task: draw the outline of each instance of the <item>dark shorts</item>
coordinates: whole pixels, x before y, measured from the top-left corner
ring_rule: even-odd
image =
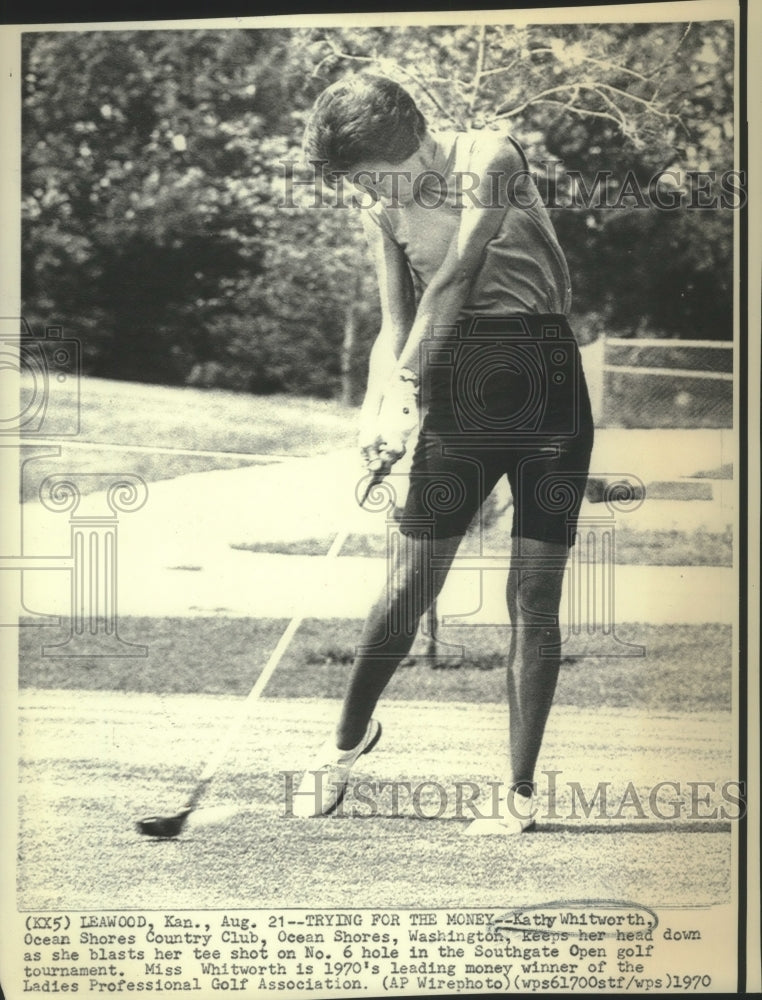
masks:
[[[444,538],[462,536],[501,477],[507,475],[514,502],[512,535],[567,545],[574,544],[577,520],[586,484],[593,441],[593,426],[590,402],[577,344],[564,315],[547,314],[514,316],[476,320],[466,331],[434,346],[428,344],[427,379],[423,392],[427,410],[412,461],[408,496],[399,524],[404,534]]]

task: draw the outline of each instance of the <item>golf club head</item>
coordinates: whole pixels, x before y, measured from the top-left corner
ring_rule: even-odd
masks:
[[[191,808],[185,808],[172,816],[155,816],[147,817],[136,822],[136,829],[141,835],[166,839],[177,837],[183,830],[187,817],[191,813]]]

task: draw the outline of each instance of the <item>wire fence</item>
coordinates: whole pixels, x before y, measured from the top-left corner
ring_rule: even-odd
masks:
[[[728,428],[733,426],[733,343],[724,341],[670,340],[651,338],[632,339],[611,337],[602,337],[582,350],[596,423],[604,427],[681,428]]]

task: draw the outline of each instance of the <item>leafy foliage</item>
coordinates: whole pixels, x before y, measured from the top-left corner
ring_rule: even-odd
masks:
[[[379,315],[356,212],[322,203],[301,164],[300,142],[306,115],[316,95],[331,81],[357,69],[372,68],[395,77],[414,93],[434,129],[508,126],[523,143],[549,194],[563,202],[570,192],[562,171],[610,171],[610,185],[621,185],[629,170],[645,188],[658,170],[728,170],[732,165],[733,25],[708,21],[702,24],[465,25],[282,29],[31,33],[24,35],[23,166],[23,294],[25,313],[33,324],[59,323],[84,342],[86,370],[103,376],[175,383],[218,384],[257,392],[296,391],[353,400]],[[615,333],[728,338],[732,328],[732,211],[581,208],[558,208],[552,213],[575,278],[576,307]]]

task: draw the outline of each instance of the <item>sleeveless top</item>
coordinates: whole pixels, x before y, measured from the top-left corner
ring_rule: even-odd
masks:
[[[475,316],[505,316],[510,314],[567,313],[571,305],[571,284],[568,266],[551,221],[529,172],[524,152],[511,136],[505,136],[521,154],[524,171],[510,181],[511,201],[497,233],[486,245],[483,259],[458,319],[462,321]],[[362,214],[373,221],[402,249],[407,260],[419,299],[440,266],[458,227],[463,204],[468,204],[470,179],[456,177],[471,170],[472,150],[481,132],[437,133],[433,170],[444,178],[444,183],[437,177],[424,179],[420,198],[402,207],[387,207],[379,200]],[[494,196],[495,204],[506,204],[506,178],[500,178],[501,183]]]

